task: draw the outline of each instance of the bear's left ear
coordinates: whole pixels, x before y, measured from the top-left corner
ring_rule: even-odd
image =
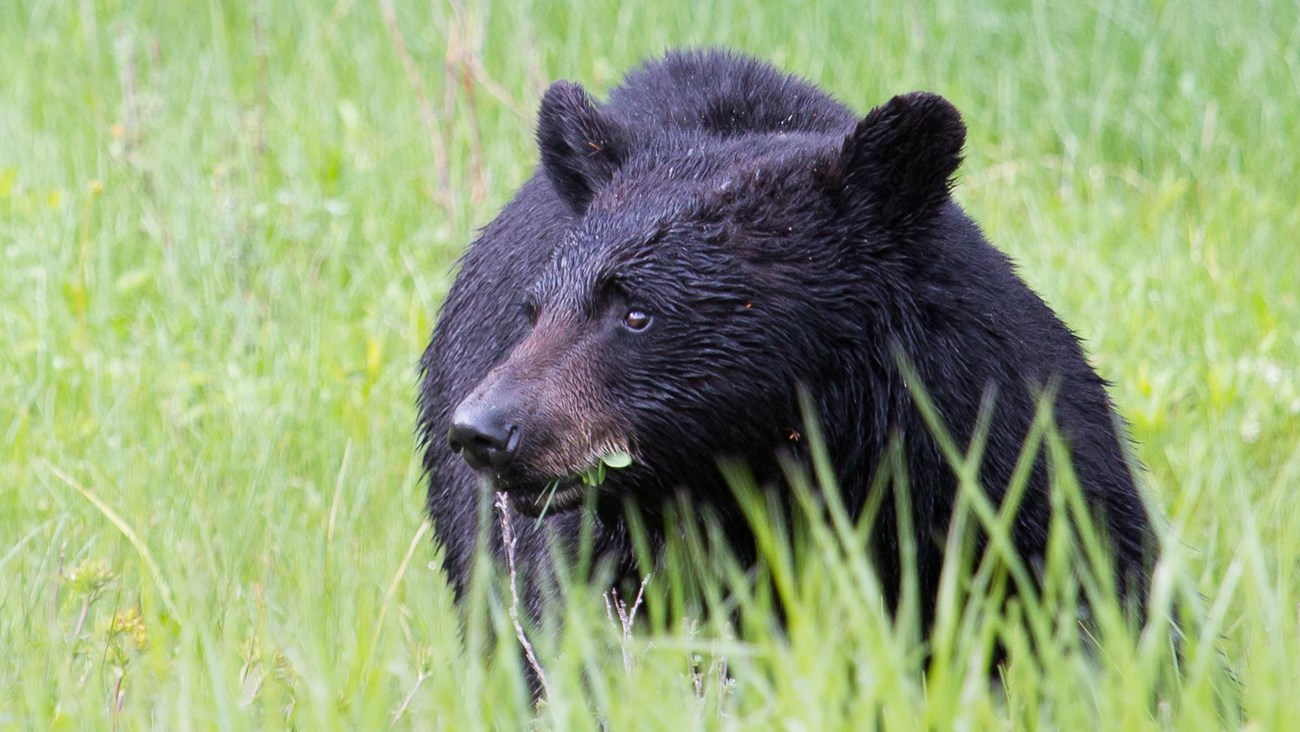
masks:
[[[923,91],[895,97],[867,114],[846,139],[839,154],[838,169],[841,175],[838,194],[846,211],[860,223],[885,230],[902,231],[929,220],[936,209],[949,199],[952,175],[960,165],[966,130],[959,112],[944,98]]]
[[[629,136],[622,124],[597,109],[581,85],[565,81],[558,81],[551,85],[542,99],[537,134],[542,165],[554,188],[577,214],[584,213],[596,191],[611,179],[622,164],[627,151]]]

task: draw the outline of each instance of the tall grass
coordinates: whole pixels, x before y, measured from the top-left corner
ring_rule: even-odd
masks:
[[[3,2],[0,9],[0,545],[0,726],[33,728],[142,727],[453,728],[740,728],[1214,726],[1220,657],[1239,675],[1242,715],[1258,729],[1300,729],[1300,512],[1291,496],[1300,477],[1300,175],[1294,130],[1300,111],[1300,14],[1295,3],[1095,0],[1071,4],[940,1],[927,8],[899,3],[532,3],[263,0],[247,3]],[[764,608],[774,591],[733,578],[714,588],[721,611],[628,634],[598,593],[571,591],[564,632],[538,642],[554,695],[539,713],[529,702],[505,605],[477,594],[463,632],[421,518],[422,490],[412,434],[415,366],[460,251],[535,165],[531,117],[547,81],[567,76],[602,92],[640,59],[672,46],[706,44],[745,49],[811,79],[861,111],[897,92],[924,87],[952,98],[971,131],[957,197],[1087,343],[1135,435],[1153,501],[1168,518],[1156,588],[1172,599],[1193,597],[1183,680],[1161,679],[1160,634],[1106,633],[1100,653],[1085,653],[1065,616],[1022,604],[1007,617],[982,604],[977,566],[952,575],[928,677],[916,629],[892,622],[870,598],[871,572],[843,521],[811,522],[796,536],[770,538],[770,570],[789,620],[784,630],[743,611],[739,635],[721,626],[729,602]],[[971,668],[996,637],[1017,642],[1001,687]],[[1055,612],[1069,607],[1078,555],[1054,554]]]

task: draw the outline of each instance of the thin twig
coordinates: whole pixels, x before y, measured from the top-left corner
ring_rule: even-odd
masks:
[[[444,119],[455,119],[455,88],[457,81],[462,89],[464,100],[468,107],[468,113],[464,115],[469,121],[472,184],[471,199],[474,203],[481,203],[486,195],[487,187],[479,117],[475,95],[477,47],[474,20],[461,0],[449,0],[452,11],[445,62],[446,93]]]
[[[67,545],[65,541],[60,548],[58,564],[56,571],[52,578],[53,587],[51,593],[51,598],[48,622],[50,626],[53,626],[58,614],[58,601],[61,582],[64,572]]]
[[[489,93],[521,119],[529,119],[530,115],[524,104],[515,98],[490,76],[482,62],[483,22],[475,22],[474,16],[470,15],[464,0],[447,0],[452,12],[449,32],[447,61],[449,75],[453,75],[452,62],[465,65],[465,73],[469,73]],[[546,87],[544,81],[540,83],[539,92]],[[536,71],[536,64],[524,64]],[[470,50],[462,51],[462,46]]]
[[[635,617],[644,597],[644,591],[651,575],[646,575],[642,580],[636,596],[630,607],[619,596],[617,588],[611,588],[605,597],[607,613],[613,621],[615,614],[622,630],[620,644],[622,652],[625,670],[630,671],[632,666],[632,661],[630,653],[630,645]]]
[[[436,114],[425,90],[419,70],[401,33],[392,0],[379,0],[381,13],[395,50],[403,66],[417,101],[420,116],[429,136],[431,149],[440,188],[434,195],[435,200],[445,206],[450,204],[451,190],[449,163],[445,144],[439,132]]]
[[[265,9],[259,0],[252,9],[252,29],[254,44],[255,70],[254,148],[259,164],[264,160],[266,152],[265,134],[267,111],[269,104],[269,92],[267,68],[268,53],[265,32],[263,25]]]
[[[93,593],[87,593],[83,598],[82,605],[71,636],[74,640],[80,637],[86,623],[92,602]]]
[[[390,724],[395,724],[404,714],[414,700],[423,683],[429,678],[429,674],[422,670],[418,675],[414,686],[403,700],[398,708],[394,711],[390,717]]]
[[[509,614],[518,639],[523,647],[527,660],[538,678],[548,700],[553,698],[552,691],[547,678],[525,633],[519,618],[519,606],[520,602],[517,588],[516,541],[511,523],[506,495],[502,492],[497,492],[494,500],[501,517],[502,539],[506,554],[509,576],[509,586],[511,597],[511,603],[509,607]]]

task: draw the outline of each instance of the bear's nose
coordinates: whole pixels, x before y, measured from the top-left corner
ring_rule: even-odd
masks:
[[[451,427],[448,433],[448,443],[452,450],[459,452],[469,465],[476,469],[490,468],[497,471],[504,469],[514,457],[519,441],[519,430],[498,410],[463,404],[453,414]]]

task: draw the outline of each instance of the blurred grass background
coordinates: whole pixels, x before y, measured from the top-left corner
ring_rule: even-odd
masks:
[[[462,249],[532,170],[535,104],[550,79],[574,78],[600,94],[640,60],[675,46],[720,45],[753,53],[820,84],[862,113],[895,93],[924,88],[949,96],[965,114],[970,132],[957,198],[1087,344],[1133,430],[1155,502],[1169,514],[1170,567],[1206,596],[1209,635],[1241,677],[1245,715],[1257,729],[1300,729],[1300,515],[1293,493],[1300,476],[1300,168],[1300,11],[1292,1],[936,2],[925,8],[885,3],[535,3],[260,0],[249,2],[2,2],[0,6],[0,522],[0,727],[81,729],[90,727],[505,728],[696,728],[916,726],[1214,726],[1199,681],[1152,709],[1146,695],[1152,675],[1140,662],[1101,669],[1047,661],[1041,673],[1012,675],[1001,692],[976,673],[949,684],[879,669],[875,693],[847,692],[837,675],[875,641],[843,630],[852,597],[809,606],[817,622],[720,650],[718,658],[767,658],[754,672],[695,688],[699,637],[621,638],[599,603],[581,606],[552,674],[562,690],[535,720],[515,667],[466,650],[422,520],[422,489],[413,441],[415,366]]]

